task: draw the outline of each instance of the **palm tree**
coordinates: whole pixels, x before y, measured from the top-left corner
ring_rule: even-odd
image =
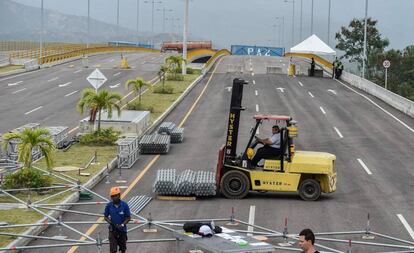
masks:
[[[106,90],[101,90],[98,92],[92,88],[88,88],[83,90],[81,97],[77,105],[77,108],[80,113],[83,114],[85,110],[90,110],[91,115],[89,119],[94,122],[96,118],[96,115],[99,111],[98,120],[98,132],[100,132],[100,128],[101,114],[102,110],[106,110],[108,114],[108,118],[111,118],[113,109],[114,108],[117,110],[118,116],[121,114],[121,107],[120,103],[123,97],[118,93],[112,93]]]
[[[165,61],[171,73],[176,74],[177,68],[178,70],[181,64],[184,60],[183,60],[182,56],[178,55],[172,55],[168,57],[167,57]]]
[[[55,150],[55,146],[48,130],[41,128],[34,129],[26,128],[21,132],[17,132],[7,133],[3,135],[3,149],[7,150],[9,143],[10,139],[19,139],[20,141],[18,145],[18,160],[24,163],[25,168],[30,168],[32,163],[32,154],[34,149],[38,149],[44,155],[48,169],[53,165],[53,151]]]
[[[132,88],[134,92],[134,94],[139,96],[139,103],[141,103],[141,99],[142,89],[145,87],[149,87],[149,83],[145,81],[145,80],[140,77],[135,78],[137,79],[128,80],[125,85],[127,90],[132,86]]]

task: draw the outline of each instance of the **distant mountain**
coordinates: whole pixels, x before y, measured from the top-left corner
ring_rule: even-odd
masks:
[[[0,40],[31,40],[38,41],[40,37],[40,9],[35,7],[28,6],[9,0],[0,0]],[[83,43],[87,43],[87,17],[81,16],[63,14],[58,12],[44,9],[44,41],[62,42]],[[90,22],[90,31],[91,29],[90,39],[91,43],[96,42],[105,42],[113,40],[129,41],[136,42],[137,40],[144,43],[148,43],[152,41],[157,45],[163,41],[176,40],[182,39],[178,34],[156,34],[152,35],[147,33],[141,33],[137,36],[136,31],[121,27],[119,29],[119,36],[117,36],[117,26],[115,25],[91,19]]]

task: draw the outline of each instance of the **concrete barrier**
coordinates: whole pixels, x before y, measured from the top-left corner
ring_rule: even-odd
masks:
[[[414,118],[414,102],[401,96],[390,91],[370,81],[350,73],[344,71],[341,77],[341,79],[347,82],[353,86],[358,88],[378,98],[400,111]]]

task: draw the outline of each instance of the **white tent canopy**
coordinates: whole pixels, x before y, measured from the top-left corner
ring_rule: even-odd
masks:
[[[318,37],[314,34],[313,35],[306,39],[302,42],[295,46],[290,49],[290,53],[306,53],[320,55],[336,55],[336,52],[325,43]]]

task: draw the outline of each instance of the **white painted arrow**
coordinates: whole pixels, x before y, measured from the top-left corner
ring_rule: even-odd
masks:
[[[278,87],[280,88],[276,88],[281,92],[284,93],[285,88],[284,88]]]
[[[329,89],[326,91],[333,93],[335,95],[337,95],[336,91],[331,89]]]
[[[112,89],[116,88],[120,86],[120,83],[118,83],[118,84],[110,86],[108,86]]]
[[[71,84],[73,82],[68,82],[64,84],[60,84],[59,87],[65,87]]]
[[[232,89],[232,87],[226,87],[225,89],[229,90],[228,91],[229,93]]]

